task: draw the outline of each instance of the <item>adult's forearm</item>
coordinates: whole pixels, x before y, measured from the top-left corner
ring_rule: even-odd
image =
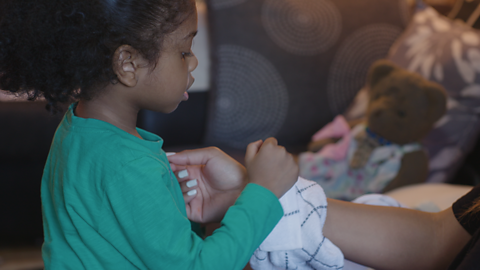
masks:
[[[458,223],[450,209],[437,213],[430,213],[402,208],[364,205],[334,200],[329,200],[328,212],[323,234],[341,249],[347,259],[378,269],[442,269],[438,266],[446,267],[463,246],[469,238],[468,234]]]

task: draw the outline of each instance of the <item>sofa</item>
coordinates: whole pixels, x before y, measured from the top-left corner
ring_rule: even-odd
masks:
[[[387,58],[404,67],[420,73],[443,84],[449,93],[449,109],[446,116],[424,141],[431,158],[431,172],[426,182],[471,185],[480,184],[479,147],[478,138],[480,125],[477,113],[480,76],[480,67],[468,59],[476,59],[480,44],[475,44],[476,36],[480,34],[474,28],[445,19],[442,35],[450,30],[461,46],[448,59],[442,54],[422,58],[406,57],[413,41],[422,39],[433,47],[435,43],[425,33],[437,24],[426,24],[439,14],[422,2],[410,4],[404,0],[198,0],[199,22],[199,34],[194,43],[194,50],[201,63],[194,73],[196,80],[190,91],[190,100],[182,103],[175,112],[166,115],[150,111],[141,111],[138,117],[138,126],[162,136],[167,152],[207,146],[218,146],[241,162],[247,143],[273,136],[292,153],[304,152],[311,136],[336,116],[348,112],[364,84],[368,68],[376,59]],[[0,94],[0,247],[21,244],[39,245],[43,241],[39,187],[43,168],[54,132],[62,115],[51,116],[45,109],[44,101],[29,102]],[[454,68],[460,64],[469,77],[459,82],[464,77]],[[428,20],[417,14],[427,11]],[[419,47],[422,52],[430,51]]]

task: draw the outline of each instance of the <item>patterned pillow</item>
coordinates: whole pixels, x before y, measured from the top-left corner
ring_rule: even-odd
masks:
[[[369,67],[375,60],[386,57],[390,47],[408,24],[409,14],[405,0],[225,0],[207,0],[212,44],[212,70],[213,77],[206,136],[206,144],[243,149],[250,142],[272,136],[276,136],[281,144],[287,146],[306,146],[313,134],[345,109],[365,82],[365,77]]]
[[[468,25],[479,30],[480,26],[480,0],[456,0],[454,5],[452,9],[448,15],[449,18],[462,20]]]
[[[480,120],[478,116],[480,109],[480,32],[459,21],[453,21],[437,13],[434,9],[423,4],[419,4],[416,12],[410,24],[402,36],[396,41],[389,54],[389,59],[402,67],[420,74],[426,78],[444,86],[449,95],[448,110],[445,116],[439,120],[434,129],[427,137],[424,142],[430,156],[430,171],[429,182],[444,182],[449,181],[456,171],[464,158],[472,148],[478,136],[480,128]]]

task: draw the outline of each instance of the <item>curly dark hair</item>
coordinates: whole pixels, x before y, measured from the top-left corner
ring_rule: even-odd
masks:
[[[112,57],[118,47],[125,44],[132,46],[154,67],[160,54],[164,36],[174,31],[194,10],[195,1],[191,0],[2,0],[0,4],[0,89],[20,94],[27,93],[30,101],[42,96],[48,101],[47,109],[54,113],[60,109],[59,103],[69,102],[73,99],[91,99],[98,91],[109,83],[116,83],[116,77],[112,65]]]

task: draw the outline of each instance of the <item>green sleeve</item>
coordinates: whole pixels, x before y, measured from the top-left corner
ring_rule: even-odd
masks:
[[[153,160],[142,159],[122,166],[118,172],[117,177],[105,185],[104,218],[99,228],[99,233],[124,256],[134,265],[140,269],[242,269],[246,264],[254,251],[269,234],[284,213],[276,196],[268,190],[258,185],[248,184],[234,205],[227,212],[219,228],[210,236],[205,239],[200,238],[191,228],[191,224],[185,215],[184,202],[177,182],[170,178],[169,172]],[[175,200],[179,195],[182,200]]]

